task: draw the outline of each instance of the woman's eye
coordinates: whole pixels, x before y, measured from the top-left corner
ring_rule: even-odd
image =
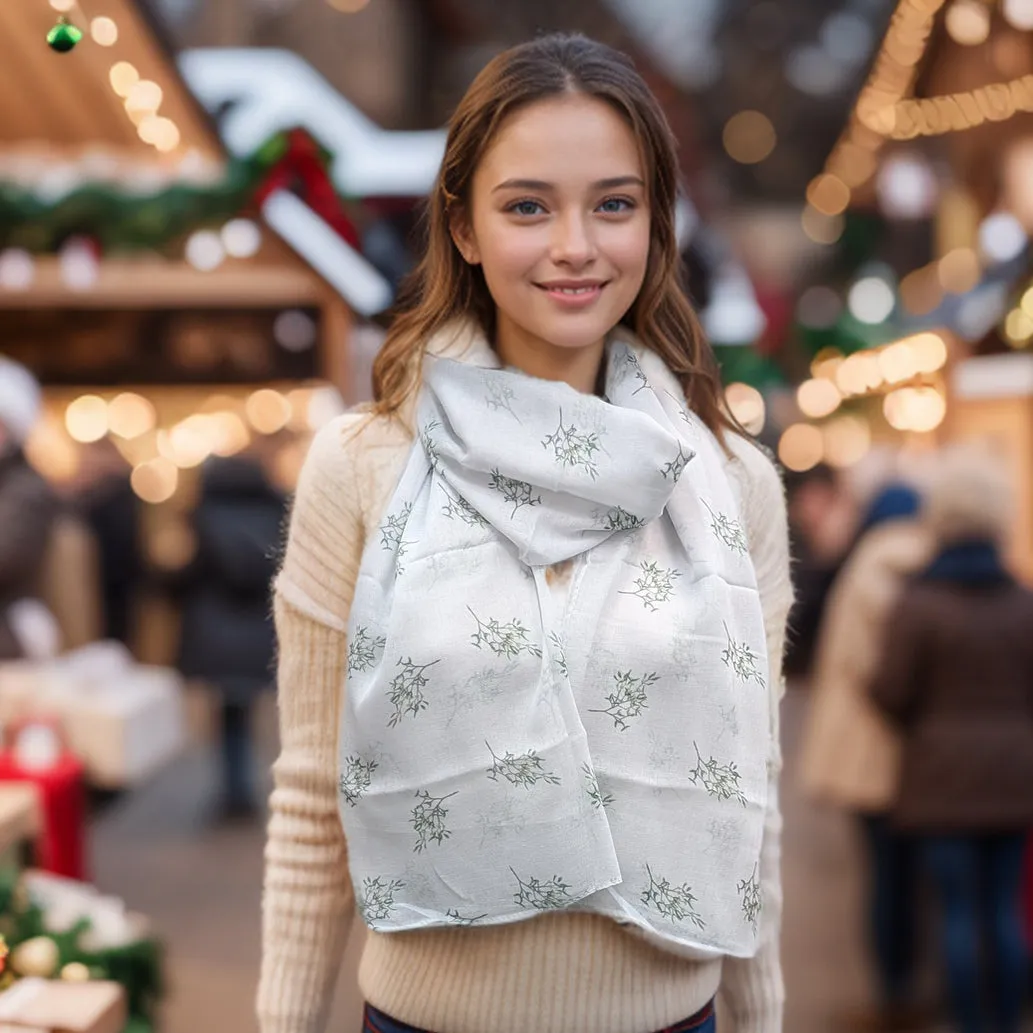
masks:
[[[540,214],[543,210],[542,206],[536,201],[528,200],[521,200],[511,205],[509,210],[521,216],[534,216]]]
[[[634,207],[633,202],[626,198],[613,197],[605,199],[599,206],[599,210],[606,214],[620,214],[630,210]]]

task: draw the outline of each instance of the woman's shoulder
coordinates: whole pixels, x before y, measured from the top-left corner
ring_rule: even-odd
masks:
[[[728,465],[729,472],[738,485],[741,505],[748,520],[751,514],[775,516],[785,511],[785,502],[783,481],[771,453],[755,439],[727,431],[724,441],[730,454]]]
[[[412,432],[401,419],[395,416],[376,413],[365,407],[357,407],[333,419],[320,429],[311,442],[305,464],[305,471],[310,475],[314,473],[334,481],[343,476],[347,479],[369,467],[389,460],[411,447]]]

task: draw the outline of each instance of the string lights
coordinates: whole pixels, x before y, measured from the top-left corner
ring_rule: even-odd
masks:
[[[886,142],[967,130],[989,122],[1004,121],[1020,113],[1033,111],[1033,74],[972,89],[921,99],[910,96],[938,14],[949,0],[899,0],[870,75],[857,100],[851,118],[832,151],[821,174],[809,185],[808,196],[809,222],[814,223],[814,213],[835,217],[847,209],[853,192],[868,182],[877,170],[879,152]],[[984,41],[989,31],[989,10],[983,0],[953,0],[946,14],[947,31],[958,42],[971,46]],[[1033,6],[1013,0],[1011,19],[1029,16]]]
[[[176,122],[160,113],[164,92],[158,83],[143,78],[131,62],[117,59],[109,69],[109,82],[114,93],[122,99],[126,115],[136,128],[139,138],[162,154],[172,153],[180,146],[182,139],[181,132]],[[58,52],[67,52],[84,38],[84,33],[69,21],[67,16],[77,8],[81,11],[78,0],[49,0],[50,6],[61,15],[61,19],[48,36],[48,43]],[[91,41],[99,47],[115,48],[120,40],[119,26],[113,18],[99,15],[88,22],[85,17],[80,19],[83,24],[88,24]]]

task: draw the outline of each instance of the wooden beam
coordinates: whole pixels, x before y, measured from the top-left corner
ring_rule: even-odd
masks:
[[[268,265],[232,264],[212,272],[200,272],[185,263],[155,263],[127,260],[109,260],[101,263],[97,283],[87,291],[72,291],[63,283],[58,259],[42,258],[37,261],[35,279],[31,288],[24,291],[0,291],[0,309],[53,308],[106,308],[278,306],[322,304],[327,291],[321,279],[306,268],[289,265]]]

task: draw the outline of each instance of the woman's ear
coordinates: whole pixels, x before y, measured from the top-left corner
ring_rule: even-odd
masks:
[[[479,264],[481,260],[479,250],[470,220],[465,209],[457,207],[449,215],[449,226],[452,239],[457,249],[466,262],[471,265]]]

